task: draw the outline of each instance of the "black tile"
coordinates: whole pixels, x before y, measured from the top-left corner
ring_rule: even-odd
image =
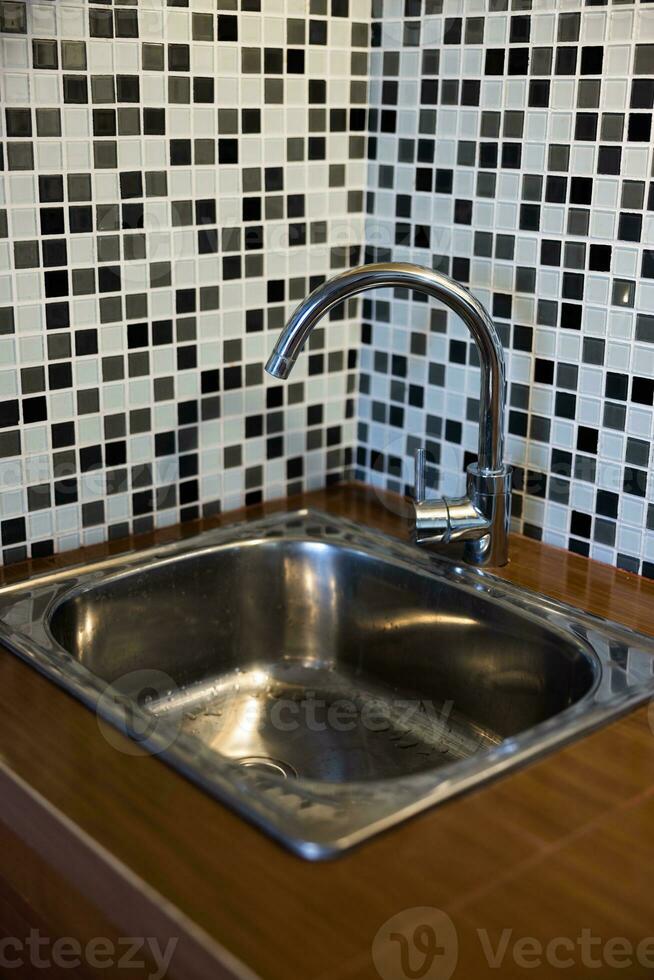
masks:
[[[610,271],[611,265],[612,248],[610,245],[594,244],[591,243],[589,251],[589,269],[596,271]]]
[[[138,103],[140,99],[140,84],[138,75],[116,75],[116,101],[127,103]]]
[[[32,125],[31,110],[28,108],[5,108],[5,121],[6,135],[9,137],[32,137]]]
[[[629,116],[628,127],[628,140],[631,142],[649,142],[651,137],[652,127],[652,113],[635,113],[631,112]]]
[[[114,35],[114,24],[111,10],[106,10],[95,7],[89,7],[89,33],[91,37],[98,38],[112,38]]]
[[[86,76],[82,75],[64,75],[63,80],[64,102],[74,104],[86,104],[88,101],[88,85]]]
[[[27,30],[26,4],[15,0],[0,0],[0,31],[11,34],[26,34]]]
[[[556,51],[555,66],[555,75],[573,75],[576,73],[578,48],[574,47],[557,47]]]
[[[638,214],[622,213],[619,216],[618,235],[618,239],[622,241],[640,242],[641,238],[643,216]]]
[[[584,46],[581,50],[581,65],[580,70],[583,75],[591,74],[592,75],[598,75],[602,73],[603,67],[603,60],[604,50],[603,46]]]
[[[621,147],[607,146],[600,146],[598,158],[598,173],[608,175],[619,175],[621,169],[622,151]]]
[[[485,75],[503,75],[505,68],[505,50],[501,48],[487,49],[485,57]]]
[[[115,36],[121,38],[139,38],[139,32],[138,11],[135,9],[123,9],[119,8],[114,10],[114,18]]]
[[[632,381],[631,400],[637,403],[652,406],[654,403],[654,380],[649,378],[641,377],[633,377]]]

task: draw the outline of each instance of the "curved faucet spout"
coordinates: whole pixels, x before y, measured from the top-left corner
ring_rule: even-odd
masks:
[[[503,350],[493,322],[481,303],[466,289],[448,277],[424,267],[403,263],[382,263],[358,267],[336,276],[313,291],[296,309],[277,341],[266,366],[266,371],[276,378],[287,379],[313,328],[330,309],[353,295],[375,288],[402,287],[426,294],[444,303],[463,320],[475,340],[479,350],[481,374],[478,468],[483,475],[503,472],[503,429],[505,398],[505,370]]]
[[[464,560],[478,566],[503,565],[508,559],[511,471],[503,462],[503,432],[505,408],[505,371],[503,350],[492,320],[482,305],[469,291],[448,277],[423,267],[401,263],[386,263],[359,267],[332,278],[310,294],[295,311],[277,341],[266,366],[268,373],[283,380],[288,377],[313,328],[330,309],[352,296],[373,288],[402,287],[426,294],[444,303],[464,321],[478,346],[481,370],[479,437],[478,461],[469,466],[467,472],[467,496],[455,499],[445,498],[440,502],[424,499],[424,452],[419,450],[416,456],[416,472],[414,496],[414,537],[417,543],[431,547],[458,541],[464,542]]]

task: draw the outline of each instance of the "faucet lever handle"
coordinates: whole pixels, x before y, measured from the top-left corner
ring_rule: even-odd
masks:
[[[426,462],[426,452],[424,448],[420,448],[415,452],[414,461],[414,500],[416,504],[424,502],[426,498],[425,476]]]

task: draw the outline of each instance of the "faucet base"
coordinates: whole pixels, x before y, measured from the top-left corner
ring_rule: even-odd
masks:
[[[508,540],[511,512],[511,485],[512,471],[511,467],[504,465],[501,471],[488,473],[480,470],[477,463],[471,463],[467,471],[467,485],[469,497],[488,522],[488,533],[476,539],[467,539],[464,550],[464,560],[469,564],[481,567],[499,567],[508,563]]]
[[[467,467],[467,496],[461,498],[421,501],[415,502],[414,539],[418,545],[431,548],[463,542],[463,558],[466,563],[480,567],[501,566],[508,562],[508,536],[510,523],[511,467],[505,466],[499,471],[481,471],[476,462]]]

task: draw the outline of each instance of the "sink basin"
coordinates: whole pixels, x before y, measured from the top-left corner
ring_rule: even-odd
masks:
[[[513,586],[490,575],[423,552],[377,532],[317,512],[299,511],[211,531],[178,543],[44,576],[0,590],[0,640],[97,711],[102,729],[110,740],[115,725],[131,736],[135,749],[156,753],[303,856],[313,858],[336,854],[413,814],[506,771],[585,732],[654,693],[654,640]]]

